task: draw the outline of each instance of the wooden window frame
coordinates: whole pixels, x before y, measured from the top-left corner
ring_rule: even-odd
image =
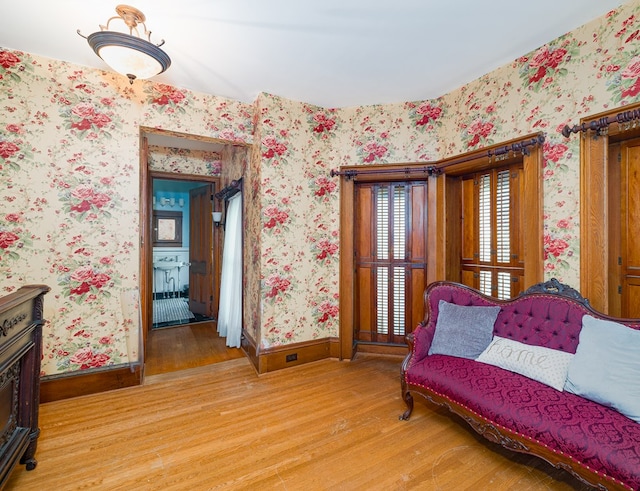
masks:
[[[459,176],[490,169],[504,167],[522,161],[523,171],[523,187],[522,215],[526,216],[526,221],[522,225],[521,235],[527,238],[522,247],[524,267],[523,290],[544,280],[543,194],[543,151],[541,145],[534,145],[525,155],[514,155],[509,152],[508,157],[498,160],[487,157],[487,150],[502,148],[505,143],[467,154],[464,162],[447,165],[448,161],[454,162],[460,159],[460,155],[437,164],[446,171],[436,178],[434,184],[429,190],[431,199],[428,241],[431,254],[428,263],[429,282],[440,280],[460,281],[462,250],[460,219],[461,215],[461,183]],[[506,142],[509,145],[532,138],[535,134]]]
[[[480,284],[480,272],[491,272],[491,291],[486,293],[499,298],[512,298],[523,290],[522,277],[524,270],[521,251],[523,243],[521,229],[524,222],[521,211],[520,203],[524,197],[520,189],[520,182],[523,172],[522,160],[511,165],[496,166],[479,172],[472,172],[459,176],[463,207],[461,211],[462,227],[460,238],[462,242],[461,267],[460,277],[457,281],[482,291]],[[509,247],[507,258],[499,258],[499,229],[498,225],[499,211],[498,197],[500,176],[508,178],[508,192],[506,212],[509,225],[507,240]],[[489,232],[489,252],[483,259],[481,237],[481,214],[478,206],[481,188],[481,180],[485,175],[490,185],[487,197],[493,218]],[[505,273],[509,275],[508,297],[501,297],[498,278]]]
[[[398,180],[390,181],[377,179],[369,183],[359,179],[355,187],[356,197],[360,192],[369,197],[370,208],[366,209],[368,218],[364,237],[358,226],[363,223],[362,208],[357,208],[354,231],[356,237],[361,237],[370,249],[365,252],[361,250],[353,265],[357,280],[354,294],[361,302],[354,312],[354,324],[355,337],[361,348],[374,343],[389,349],[400,346],[406,350],[404,338],[422,318],[423,312],[422,298],[424,277],[421,273],[426,269],[424,233],[426,233],[426,214],[414,213],[414,204],[418,203],[421,210],[426,208],[423,203],[428,186],[427,180],[422,175],[420,179]],[[403,233],[397,235],[396,223],[381,230],[378,212],[388,213],[384,220],[385,224],[398,218],[391,209],[397,205],[399,196],[404,205],[402,227]],[[379,282],[385,274],[389,297],[384,305],[380,305]],[[404,293],[403,297],[406,308],[396,311],[395,304],[399,290]],[[380,190],[386,191],[388,201],[381,207]],[[424,240],[418,240],[422,254],[416,254],[416,238],[421,235]],[[380,312],[386,312],[384,327],[380,324]],[[396,332],[398,318],[402,323],[402,333]],[[398,282],[398,270],[402,270],[403,281]],[[367,296],[361,296],[363,283]],[[385,245],[380,250],[380,238]],[[395,248],[402,244],[401,251]]]
[[[460,210],[461,206],[460,193],[459,180],[452,177],[455,172],[459,175],[510,163],[509,158],[494,163],[487,155],[487,151],[505,147],[504,143],[466,154],[463,162],[447,166],[445,174],[428,176],[427,219],[427,284],[439,280],[452,279],[454,272],[460,272]],[[355,215],[355,181],[381,181],[381,175],[361,173],[354,177],[343,175],[340,180],[340,312],[339,344],[337,356],[341,359],[351,359],[355,353],[353,326],[355,317],[354,297],[355,287],[354,231]],[[544,275],[543,215],[543,154],[541,145],[533,145],[523,157],[524,197],[522,211],[527,217],[523,232],[527,239],[523,245],[525,274],[524,279],[524,288],[542,282]],[[370,169],[386,172],[384,180],[424,180],[424,175],[419,175],[426,163],[422,162],[365,166],[361,165],[341,167],[341,171],[358,171]],[[536,133],[506,142],[507,145],[527,141],[540,134]],[[439,167],[462,158],[458,156],[446,160],[429,163]]]

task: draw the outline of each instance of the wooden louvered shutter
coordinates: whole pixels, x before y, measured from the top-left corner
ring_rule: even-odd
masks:
[[[463,283],[478,289],[484,293],[502,299],[510,298],[519,292],[523,277],[521,224],[522,220],[520,202],[522,194],[521,183],[522,166],[513,166],[506,168],[494,169],[462,177],[462,272],[461,279]]]
[[[355,334],[357,342],[367,342],[393,344],[405,344],[404,337],[423,317],[422,294],[426,285],[426,211],[427,185],[425,181],[414,182],[368,183],[358,184],[356,190],[356,225],[355,229],[356,259],[356,325]]]

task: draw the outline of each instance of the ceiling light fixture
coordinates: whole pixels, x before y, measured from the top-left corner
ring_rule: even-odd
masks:
[[[137,78],[144,79],[152,77],[165,71],[171,64],[170,57],[160,48],[164,43],[164,39],[157,46],[150,41],[151,31],[148,31],[145,23],[146,17],[139,9],[125,5],[118,5],[115,10],[118,15],[111,18],[107,21],[106,26],[100,25],[101,30],[86,37],[77,29],[78,34],[86,39],[94,52],[116,71],[127,76],[131,84]],[[109,30],[110,22],[115,19],[123,21],[128,28],[128,33]],[[138,30],[138,24],[143,26],[146,39],[141,36]]]

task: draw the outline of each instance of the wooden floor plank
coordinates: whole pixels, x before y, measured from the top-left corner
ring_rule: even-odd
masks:
[[[244,357],[242,350],[238,348],[230,348],[226,346],[226,338],[218,336],[216,322],[201,322],[180,326],[163,328],[150,330],[148,335],[145,365],[145,376],[188,369]]]
[[[588,489],[568,475],[533,457],[511,453],[485,441],[443,409],[418,403],[409,422],[397,419],[404,410],[399,383],[400,359],[366,354],[350,362],[324,360],[258,376],[247,359],[241,358],[207,366],[148,377],[142,386],[48,403],[41,405],[41,434],[37,455],[39,464],[33,472],[17,466],[5,490],[238,490],[242,489],[279,490],[455,490],[459,489],[544,491]]]

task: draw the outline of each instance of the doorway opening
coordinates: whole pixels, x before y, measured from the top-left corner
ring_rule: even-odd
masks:
[[[198,236],[209,228],[202,221],[210,216],[193,209],[201,195],[210,196],[212,185],[198,181],[159,179],[153,178],[152,183],[152,192],[153,214],[152,218],[153,254],[152,262],[153,266],[152,291],[153,314],[152,329],[158,329],[214,320],[212,301],[207,305],[196,298],[190,281],[193,277],[191,260],[195,253],[202,255],[201,251],[192,251],[193,247],[197,247],[204,242],[204,248],[212,250],[216,247],[199,237],[192,246],[192,236]],[[204,292],[198,291],[203,285],[196,286],[195,293],[213,298],[213,281]],[[191,196],[195,192],[195,201]],[[196,215],[192,220],[191,213]]]
[[[241,350],[233,350],[225,346],[225,338],[219,336],[216,322],[220,284],[222,228],[214,226],[212,212],[219,211],[219,202],[212,197],[220,187],[222,161],[230,152],[230,143],[204,137],[148,128],[141,128],[140,155],[140,216],[141,230],[140,291],[144,377],[196,367],[244,356]],[[167,300],[166,304],[177,304],[183,314],[170,319],[154,317],[155,300]]]

